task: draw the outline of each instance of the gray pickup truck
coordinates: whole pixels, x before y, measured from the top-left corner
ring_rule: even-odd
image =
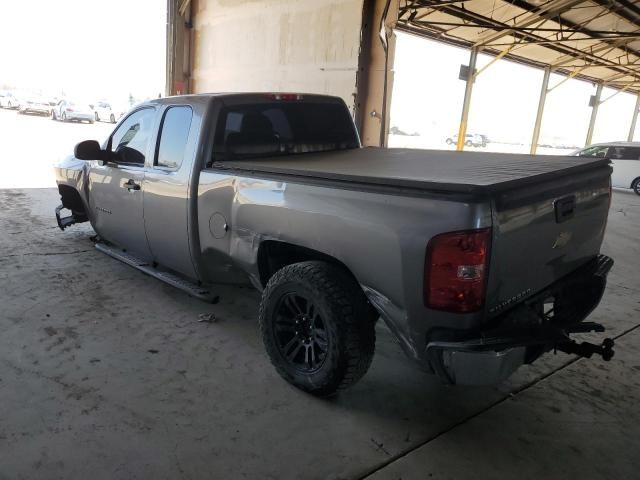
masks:
[[[290,383],[313,394],[328,395],[355,382],[367,372],[375,350],[375,323],[381,316],[410,358],[451,384],[495,384],[548,351],[557,350],[589,357],[597,353],[607,360],[613,356],[613,341],[606,339],[599,345],[571,340],[569,334],[604,330],[600,324],[583,321],[600,302],[613,261],[600,253],[611,198],[609,161],[601,159],[373,148],[362,148],[348,109],[340,99],[321,95],[257,94],[192,95],[154,100],[139,106],[122,119],[102,146],[90,139],[77,145],[73,155],[55,166],[62,203],[55,212],[61,229],[89,220],[97,235],[97,249],[205,300],[214,300],[216,283],[252,284],[262,291],[259,322],[265,347],[277,371]]]

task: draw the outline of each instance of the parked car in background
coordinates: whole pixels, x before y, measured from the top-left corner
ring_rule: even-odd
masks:
[[[109,102],[104,101],[100,101],[95,104],[94,109],[94,113],[95,121],[103,121],[107,122],[114,123],[122,116],[124,112],[117,112],[112,106]]]
[[[51,107],[46,99],[39,95],[32,94],[23,96],[20,100],[18,108],[18,113],[23,114],[32,113],[44,115],[49,115]]]
[[[611,160],[613,167],[613,171],[611,179],[613,187],[631,189],[640,196],[640,142],[613,142],[611,143],[596,144],[574,152],[573,155],[584,157],[592,157],[607,158]]]
[[[478,134],[466,133],[464,145],[467,146],[482,147],[486,147],[487,143],[485,139],[486,137]],[[458,134],[456,134],[447,138],[446,141],[447,145],[453,145],[457,144],[458,140]]]
[[[16,95],[12,92],[6,91],[2,91],[0,94],[0,108],[17,109],[19,106],[19,101]]]
[[[86,121],[93,124],[95,120],[95,113],[89,105],[68,100],[61,100],[51,111],[51,116],[52,120],[60,120],[64,122],[71,121]]]

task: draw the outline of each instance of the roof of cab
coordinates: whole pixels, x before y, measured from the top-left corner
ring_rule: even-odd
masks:
[[[321,98],[328,99],[340,99],[340,97],[315,93],[293,92],[263,92],[221,92],[203,93],[174,96],[152,99],[141,104],[156,104],[187,103],[204,103],[209,102],[212,98],[225,97],[263,97],[269,95],[277,96],[278,95],[301,95],[300,101],[310,97],[317,99]]]

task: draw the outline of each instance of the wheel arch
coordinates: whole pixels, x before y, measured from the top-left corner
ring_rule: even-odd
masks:
[[[260,245],[257,256],[257,263],[260,282],[263,288],[266,286],[269,280],[277,271],[286,266],[296,263],[307,261],[323,261],[338,266],[346,272],[359,285],[356,277],[350,269],[340,260],[332,256],[314,249],[278,240],[264,240]]]
[[[86,220],[88,217],[83,200],[76,188],[63,184],[58,184],[58,190],[61,198],[62,204],[67,209],[72,211],[75,216],[84,217]]]

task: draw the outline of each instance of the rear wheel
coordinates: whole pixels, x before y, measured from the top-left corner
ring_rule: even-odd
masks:
[[[634,192],[638,195],[640,195],[640,177],[638,177],[632,182],[632,186],[631,186]]]
[[[263,293],[260,308],[259,320],[264,344],[272,363],[283,378],[298,388],[315,395],[327,396],[356,383],[367,371],[372,361],[375,345],[375,316],[359,286],[349,274],[337,266],[325,262],[312,261],[288,265],[274,274]]]
[[[469,140],[468,139],[465,143],[465,146],[472,146],[472,142]]]

